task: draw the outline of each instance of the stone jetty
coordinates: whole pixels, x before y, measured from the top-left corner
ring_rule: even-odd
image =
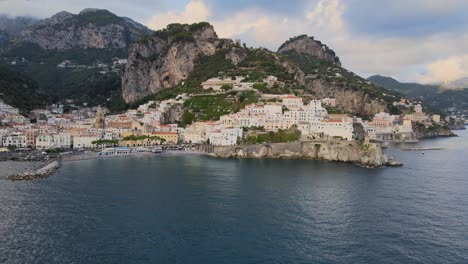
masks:
[[[43,179],[48,177],[59,169],[61,165],[61,161],[59,160],[54,160],[47,163],[36,169],[29,169],[19,174],[13,175],[8,177],[7,179],[11,181],[22,181],[26,180]]]

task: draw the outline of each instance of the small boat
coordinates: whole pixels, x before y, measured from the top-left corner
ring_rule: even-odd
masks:
[[[159,147],[155,147],[153,150],[154,153],[162,153],[163,151],[162,147],[161,147],[157,146]]]

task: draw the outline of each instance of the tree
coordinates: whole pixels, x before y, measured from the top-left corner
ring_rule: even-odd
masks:
[[[9,151],[13,151],[17,149],[17,146],[15,145],[8,145],[7,148]]]
[[[225,91],[225,92],[232,89],[233,87],[231,86],[233,85],[225,84],[221,86],[221,90]]]
[[[188,110],[184,110],[184,112],[182,116],[181,125],[185,127],[186,126],[192,124],[194,119],[195,119],[195,115],[191,112]]]

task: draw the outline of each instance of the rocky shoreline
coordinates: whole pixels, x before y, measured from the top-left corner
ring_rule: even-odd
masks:
[[[310,142],[301,142],[279,143],[248,145],[226,146],[209,146],[206,151],[210,157],[219,158],[256,158],[299,159],[322,160],[329,161],[350,163],[364,167],[373,168],[377,168],[387,166],[403,166],[399,162],[389,159],[383,152],[380,144],[376,143],[352,141],[314,141]]]
[[[48,177],[54,173],[60,168],[62,164],[60,160],[58,159],[51,161],[46,163],[35,169],[28,169],[24,172],[7,177],[7,180],[14,181],[23,181],[28,180],[43,179]]]

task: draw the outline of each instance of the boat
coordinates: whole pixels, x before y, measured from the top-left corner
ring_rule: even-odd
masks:
[[[154,148],[153,151],[155,153],[162,153],[163,151],[162,147],[158,146]]]

